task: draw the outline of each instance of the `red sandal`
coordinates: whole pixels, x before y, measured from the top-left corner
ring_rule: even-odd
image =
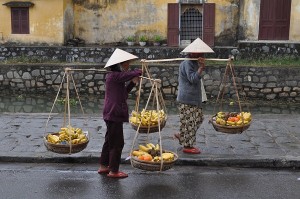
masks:
[[[115,178],[124,178],[128,177],[128,174],[127,174],[123,172],[120,172],[120,171],[116,173],[109,172],[111,173],[107,174],[108,177]]]
[[[184,153],[195,154],[200,154],[201,153],[199,149],[194,147],[190,147],[188,148],[184,148],[183,151]]]

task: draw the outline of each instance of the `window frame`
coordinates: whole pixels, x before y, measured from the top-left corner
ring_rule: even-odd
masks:
[[[11,28],[12,34],[30,34],[29,25],[29,7],[11,7]]]

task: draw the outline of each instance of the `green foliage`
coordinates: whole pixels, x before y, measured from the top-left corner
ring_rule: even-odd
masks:
[[[79,103],[78,102],[76,99],[72,98],[70,100],[69,98],[70,106],[75,106]],[[58,103],[63,105],[64,104],[66,103],[66,98],[59,98],[61,99],[57,99],[57,101]]]
[[[126,41],[130,42],[134,42],[135,41],[135,37],[133,36],[128,36],[126,39]]]
[[[162,36],[158,35],[154,35],[153,37],[153,41],[156,42],[161,42],[163,40]]]
[[[146,35],[142,35],[139,37],[139,41],[142,42],[147,42],[148,40],[148,39]]]

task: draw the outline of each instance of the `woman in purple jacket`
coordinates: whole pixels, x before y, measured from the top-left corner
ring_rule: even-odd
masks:
[[[121,156],[124,145],[123,126],[123,122],[128,122],[129,120],[128,106],[127,103],[128,94],[139,81],[139,76],[141,75],[141,71],[139,70],[128,71],[131,60],[138,58],[138,57],[120,49],[116,49],[108,61],[104,68],[109,68],[110,70],[106,76],[106,85],[104,107],[103,114],[103,118],[106,124],[107,129],[100,159],[100,167],[98,171],[99,174],[107,174],[108,177],[117,178],[124,178],[129,176],[126,173],[119,171]]]

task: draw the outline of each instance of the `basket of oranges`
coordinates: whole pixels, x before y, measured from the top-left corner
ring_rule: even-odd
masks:
[[[241,113],[233,112],[219,112],[211,118],[210,122],[213,126],[216,131],[224,133],[233,134],[239,134],[248,129],[250,126],[252,119],[251,113],[249,112],[239,112]]]

